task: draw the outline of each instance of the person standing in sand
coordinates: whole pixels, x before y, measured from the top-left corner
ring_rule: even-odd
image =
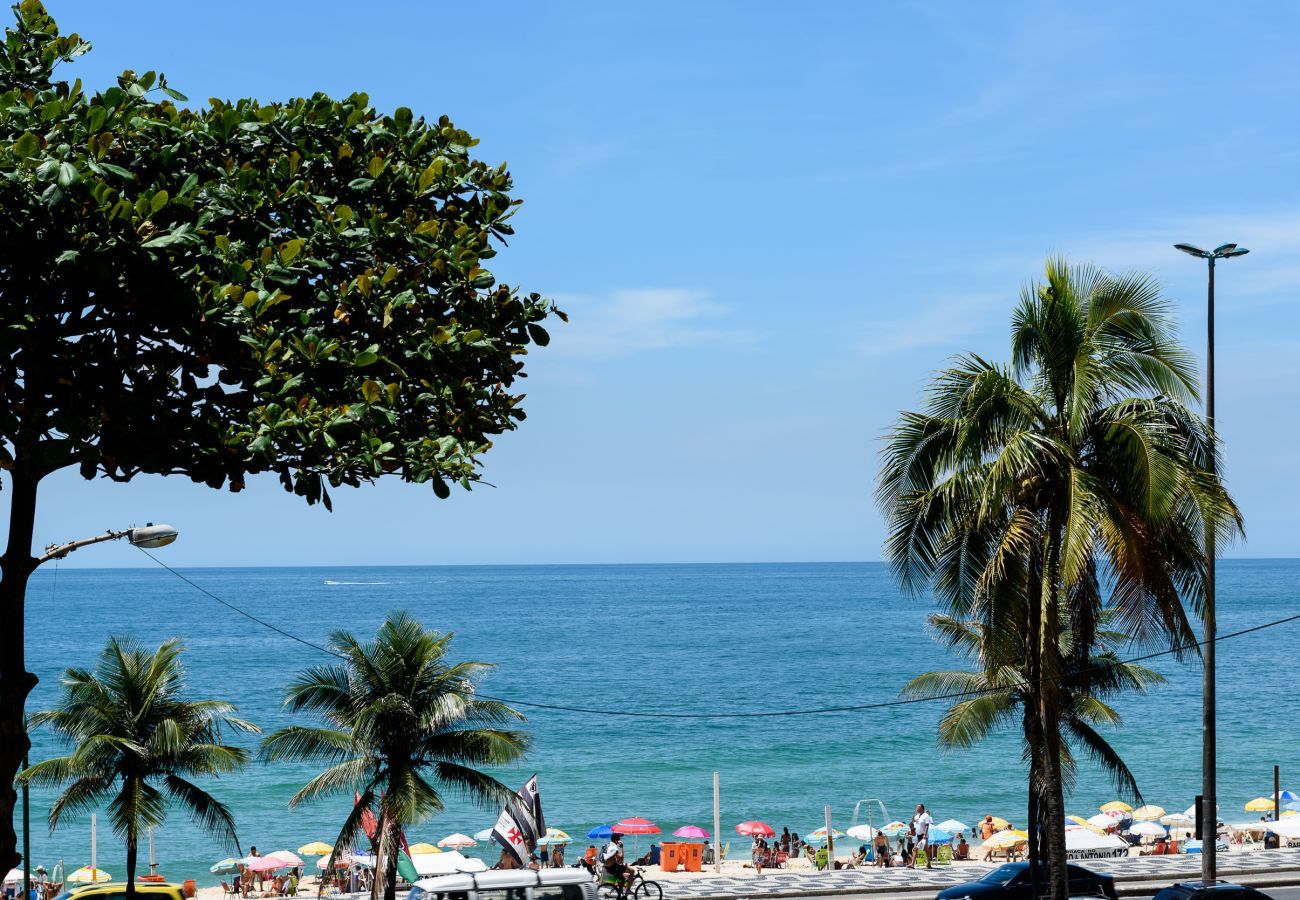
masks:
[[[926,869],[933,869],[933,861],[929,846],[929,831],[933,821],[923,804],[918,804],[912,821],[916,834],[916,852],[924,850],[926,854]],[[914,853],[913,862],[915,857]]]
[[[758,876],[762,876],[763,863],[766,850],[765,842],[756,835],[753,840],[751,848],[751,862]]]

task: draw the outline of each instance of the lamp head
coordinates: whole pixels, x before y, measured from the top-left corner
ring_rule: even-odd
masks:
[[[1234,250],[1237,246],[1235,243],[1225,243],[1217,247],[1211,252],[1216,256],[1225,256],[1230,251]]]
[[[1239,248],[1234,245],[1231,245],[1235,248],[1218,255],[1220,255],[1225,258],[1232,258],[1247,255],[1250,251],[1246,248]]]
[[[168,545],[175,541],[178,536],[178,532],[174,527],[167,525],[156,525],[150,523],[143,527],[130,529],[128,539],[132,545],[146,549],[153,549]]]
[[[1179,250],[1190,255],[1200,258],[1209,258],[1210,254],[1200,248],[1187,243],[1178,243],[1173,246]]]

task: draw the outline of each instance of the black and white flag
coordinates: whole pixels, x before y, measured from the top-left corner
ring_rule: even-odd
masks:
[[[512,855],[519,865],[526,866],[540,839],[545,836],[545,827],[536,774],[504,806],[492,831],[493,839]]]

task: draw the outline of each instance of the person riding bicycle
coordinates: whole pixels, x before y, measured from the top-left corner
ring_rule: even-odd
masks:
[[[622,885],[622,890],[626,893],[630,893],[635,872],[632,868],[625,864],[622,843],[622,834],[613,833],[608,844],[602,853],[601,861],[605,871]]]

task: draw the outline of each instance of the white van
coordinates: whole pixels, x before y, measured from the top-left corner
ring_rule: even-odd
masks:
[[[596,886],[591,875],[585,868],[530,870],[492,870],[474,873],[459,873],[423,879],[413,884],[407,900],[597,900]]]

